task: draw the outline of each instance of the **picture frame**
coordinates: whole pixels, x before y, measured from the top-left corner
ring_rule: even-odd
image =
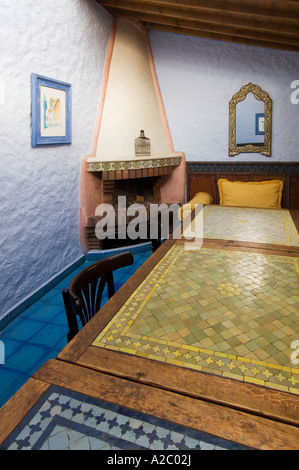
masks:
[[[257,113],[256,116],[256,125],[255,134],[258,135],[264,135],[265,131],[265,125],[264,121],[265,117],[264,113]]]
[[[71,144],[72,134],[72,118],[71,85],[72,84],[33,73],[31,75],[31,93],[32,147],[47,145],[54,145]]]

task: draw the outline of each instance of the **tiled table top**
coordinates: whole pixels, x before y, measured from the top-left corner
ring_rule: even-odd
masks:
[[[272,244],[294,246],[299,246],[299,236],[289,211],[285,210],[269,209],[240,208],[214,205],[216,206],[205,206],[203,209],[203,238],[230,240]]]
[[[92,344],[98,347],[123,352],[187,368],[211,373],[273,388],[279,390],[299,394],[299,367],[291,362],[292,342],[299,339],[299,259],[293,257],[205,248],[195,251],[186,251],[183,246],[175,244],[140,285]]]
[[[135,411],[119,406],[70,390],[52,385],[1,446],[1,450],[132,450],[165,450],[170,451],[187,450],[240,450],[247,448],[243,446],[184,426],[178,425]]]

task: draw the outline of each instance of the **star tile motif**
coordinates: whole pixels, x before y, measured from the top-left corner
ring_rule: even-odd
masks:
[[[214,450],[221,449],[238,450],[247,449],[243,446],[184,426],[178,425],[122,407],[56,386],[51,386],[34,407],[1,446],[0,450],[147,450],[165,450],[169,451],[184,450]]]

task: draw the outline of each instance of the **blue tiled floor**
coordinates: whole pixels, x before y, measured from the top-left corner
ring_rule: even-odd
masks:
[[[0,407],[26,382],[43,363],[50,359],[56,358],[58,354],[67,343],[66,338],[68,329],[62,296],[62,290],[67,287],[70,281],[78,272],[95,261],[86,261],[83,265],[58,284],[38,301],[26,310],[0,333],[0,340],[4,343],[5,353],[5,364],[0,364]],[[152,254],[151,250],[146,248],[144,252],[134,254],[134,265],[118,270],[115,274],[115,281],[116,289],[120,288],[143,263]],[[107,296],[103,301],[107,300]]]

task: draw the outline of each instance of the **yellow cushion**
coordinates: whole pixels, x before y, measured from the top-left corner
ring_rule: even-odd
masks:
[[[283,186],[283,182],[279,180],[272,180],[257,182],[230,181],[225,179],[219,179],[218,184],[220,200],[220,205],[266,208],[281,208],[281,201]]]
[[[189,203],[193,211],[195,208],[195,204],[212,204],[213,200],[212,196],[208,193],[204,192],[198,192],[194,197]]]
[[[212,204],[213,200],[212,196],[208,193],[204,192],[200,192],[195,195],[193,199],[186,204],[181,207],[179,211],[179,217],[181,220],[189,214],[195,209],[196,204]]]

